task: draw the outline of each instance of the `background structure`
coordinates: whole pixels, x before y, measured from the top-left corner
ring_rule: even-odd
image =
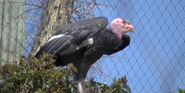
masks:
[[[30,52],[33,53],[37,51],[32,48],[38,49],[34,42],[41,42],[37,44],[42,45],[52,33],[56,30],[58,26],[69,23],[93,17],[104,16],[108,18],[109,22],[118,17],[129,20],[131,24],[135,27],[135,33],[128,33],[131,38],[131,42],[129,46],[124,50],[120,52],[110,56],[104,56],[96,63],[92,66],[87,78],[94,77],[95,81],[104,82],[110,84],[114,77],[118,78],[127,75],[128,83],[133,93],[169,93],[167,92],[177,93],[178,88],[184,88],[185,84],[185,15],[185,0],[170,0],[166,1],[152,0],[108,0],[53,0],[53,2],[48,2],[51,0],[26,0],[25,6],[20,9],[24,10],[25,7],[25,13],[22,11],[25,16],[21,16],[25,18],[25,30],[15,30],[11,30],[11,34],[12,33],[18,31],[21,33],[25,33],[25,44],[22,48],[24,52],[23,54],[27,56]],[[12,12],[11,8],[15,9],[15,7],[10,8],[6,8],[2,11],[2,6],[0,6],[0,20],[1,24],[0,27],[1,29],[6,27],[8,29],[12,28],[12,27],[4,25],[5,24],[14,22],[10,16],[8,21],[3,21],[2,16],[8,17]],[[0,30],[1,33],[0,46],[1,49],[7,48],[8,44],[4,45],[7,41],[11,44],[15,43],[16,39],[11,41],[10,37],[6,39],[2,39],[2,31],[8,33],[9,30]],[[1,5],[5,4],[1,1],[11,4],[8,0],[1,0],[0,5]],[[39,32],[44,34],[43,36],[48,35],[43,39],[39,36]],[[60,23],[62,24],[58,25],[58,18]],[[13,27],[15,29],[17,29],[18,26]],[[20,45],[18,48],[12,48],[15,49],[21,48]],[[22,0],[16,0],[20,2]]]
[[[24,46],[25,29],[24,16],[25,7],[24,5],[25,1],[23,0],[9,0],[11,1],[5,0],[0,0],[0,65],[4,65],[4,64],[9,62],[11,63],[14,61],[18,60],[18,59],[23,52]]]

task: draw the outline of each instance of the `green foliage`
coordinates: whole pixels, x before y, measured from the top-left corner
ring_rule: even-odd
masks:
[[[178,92],[181,93],[185,93],[185,90],[181,89],[179,89]]]
[[[38,60],[33,57],[29,57],[29,60],[24,57],[20,58],[19,65],[13,64],[7,64],[2,67],[1,68],[1,73],[5,82],[3,86],[1,87],[0,88],[0,93],[70,93],[75,92],[77,93],[77,83],[73,82],[73,76],[77,71],[75,67],[71,64],[65,67],[61,68],[56,68],[54,63],[55,61],[51,55],[45,54]],[[118,80],[114,79],[113,84],[109,86],[107,86],[107,84],[95,82],[93,79],[89,79],[91,80],[85,82],[86,87],[88,92],[86,93],[130,93],[130,89],[128,85],[126,84],[127,82],[126,77],[122,77],[124,78],[119,78]]]
[[[126,76],[123,77],[118,79],[118,81],[115,77],[112,84],[112,85],[109,86],[105,83],[103,83],[95,82],[93,79],[92,77],[89,82],[86,82],[86,86],[89,92],[92,93],[131,93],[131,91],[128,85],[127,84]]]

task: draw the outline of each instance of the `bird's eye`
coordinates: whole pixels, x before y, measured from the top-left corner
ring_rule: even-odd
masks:
[[[124,23],[124,19],[123,21],[120,22],[123,23]]]

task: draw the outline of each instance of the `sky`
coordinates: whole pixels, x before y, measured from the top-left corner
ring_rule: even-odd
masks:
[[[104,16],[108,18],[109,22],[115,18],[119,17],[129,21],[133,25],[135,29],[135,33],[127,33],[131,38],[131,42],[129,46],[122,51],[110,56],[105,56],[98,61],[98,64],[102,64],[101,68],[105,74],[106,80],[99,75],[91,75],[90,71],[87,76],[93,76],[96,81],[103,82],[107,82],[107,84],[110,84],[114,77],[118,78],[126,75],[128,80],[128,84],[130,87],[133,93],[166,93],[170,92],[174,93],[178,93],[178,88],[184,88],[185,84],[185,23],[185,0],[179,0],[147,0],[97,0],[97,5],[98,3],[105,4],[95,8],[94,11],[95,16]],[[30,30],[30,27],[36,31],[37,27],[32,25],[26,25],[26,31]],[[29,20],[27,20],[30,24],[35,23]],[[98,66],[95,63],[94,66]],[[30,41],[32,39],[27,39]],[[28,6],[25,7],[28,8]]]

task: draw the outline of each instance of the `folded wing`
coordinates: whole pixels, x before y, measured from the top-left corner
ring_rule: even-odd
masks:
[[[40,50],[35,56],[38,57],[43,53],[54,54],[62,54],[62,52],[67,52],[65,51],[71,50],[70,52],[76,51],[74,50],[81,45],[85,46],[89,44],[90,43],[85,44],[81,44],[85,41],[92,38],[92,37],[100,31],[101,31],[107,26],[108,22],[107,18],[103,17],[95,17],[97,18],[93,18],[77,22],[73,23],[70,24],[62,27],[47,41],[44,46],[42,46]]]

